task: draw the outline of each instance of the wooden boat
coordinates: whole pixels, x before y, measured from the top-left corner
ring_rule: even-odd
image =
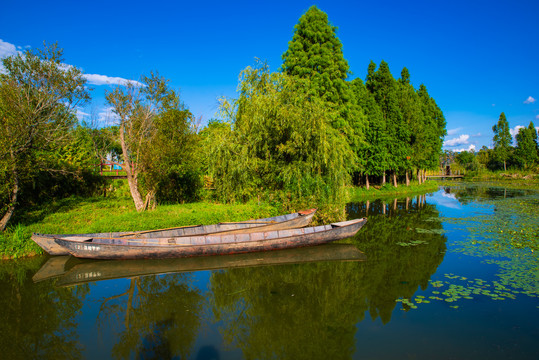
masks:
[[[255,231],[263,231],[280,230],[307,226],[311,221],[317,209],[309,209],[289,214],[266,218],[236,222],[227,222],[210,225],[201,225],[187,226],[164,229],[151,230],[132,232],[117,232],[74,234],[47,234],[33,233],[32,240],[38,244],[45,251],[51,255],[69,255],[66,249],[56,244],[54,238],[72,238],[76,237],[89,238],[148,238],[171,237],[200,236],[210,234],[230,234],[247,233]]]
[[[66,249],[72,255],[80,258],[103,259],[139,259],[188,257],[233,254],[273,250],[318,245],[350,237],[356,234],[366,222],[367,218],[363,218],[319,226],[302,228],[248,233],[226,234],[214,234],[198,236],[159,238],[131,239],[121,238],[78,237],[74,238],[66,237],[55,238],[55,242]]]
[[[367,257],[352,244],[325,244],[325,245],[260,253],[252,253],[188,258],[152,259],[122,261],[112,260],[96,260],[80,259],[69,256],[57,256],[49,258],[32,278],[34,282],[38,282],[49,279],[56,279],[55,286],[71,286],[96,281],[176,273],[250,267],[285,265],[315,262],[344,261],[365,261]]]

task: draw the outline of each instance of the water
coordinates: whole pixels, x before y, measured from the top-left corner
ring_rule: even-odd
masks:
[[[46,257],[6,262],[0,267],[0,357],[5,359],[50,358],[130,359],[134,358],[193,359],[539,359],[539,275],[538,222],[539,196],[538,192],[462,185],[446,188],[425,196],[347,205],[349,218],[368,216],[369,221],[357,236],[340,245],[243,256],[145,262],[93,262],[67,258],[50,259]]]

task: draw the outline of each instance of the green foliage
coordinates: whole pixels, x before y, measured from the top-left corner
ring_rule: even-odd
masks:
[[[314,196],[318,198],[337,198],[348,182],[347,168],[348,160],[352,156],[344,136],[331,127],[328,120],[332,114],[315,99],[311,99],[299,87],[296,79],[283,74],[269,72],[266,65],[255,68],[249,67],[243,71],[239,87],[240,97],[233,101],[224,100],[221,109],[229,124],[213,125],[205,132],[209,137],[206,141],[210,174],[213,178],[217,196],[223,200],[245,200],[256,197],[267,191],[271,193],[279,192],[285,197],[281,200]]]
[[[525,169],[533,167],[537,163],[539,158],[537,138],[537,131],[534,126],[533,122],[531,122],[527,128],[521,128],[516,136],[517,145],[515,151],[515,156],[517,160],[521,165]]]
[[[313,95],[321,99],[336,104],[343,103],[343,95],[346,90],[345,80],[349,72],[349,66],[343,55],[341,42],[336,36],[336,28],[329,23],[327,14],[320,10],[316,6],[312,6],[305,14],[301,16],[295,28],[294,34],[287,51],[282,55],[283,63],[282,67],[283,73],[302,79],[309,80],[301,83],[309,88],[309,95]]]
[[[30,50],[2,59],[5,73],[0,74],[0,177],[3,181],[0,191],[0,209],[4,215],[0,222],[0,230],[3,230],[11,217],[19,200],[19,189],[26,184],[31,183],[41,171],[59,174],[71,173],[68,160],[59,155],[67,145],[70,131],[76,122],[74,108],[90,99],[88,90],[85,86],[86,80],[79,69],[65,66],[62,57],[62,50],[55,44],[49,46],[45,44],[43,49]]]
[[[494,148],[494,152],[496,159],[504,164],[504,170],[506,170],[506,162],[510,156],[512,139],[509,129],[509,125],[505,115],[503,112],[500,115],[499,120],[497,124],[493,126],[494,138],[493,136]]]
[[[126,171],[131,193],[137,210],[141,211],[155,206],[156,194],[159,193],[157,200],[165,202],[192,200],[196,198],[201,182],[196,180],[197,166],[195,155],[197,139],[193,125],[193,117],[191,113],[180,100],[179,94],[168,86],[168,80],[153,71],[149,76],[141,76],[141,83],[145,86],[136,86],[132,82],[106,93],[107,100],[118,117],[118,141],[122,150],[122,168]],[[179,188],[177,192],[168,183],[173,178]],[[169,185],[169,189],[163,188]]]
[[[459,164],[467,170],[470,171],[477,171],[479,168],[479,163],[477,158],[474,154],[473,152],[463,151],[456,156],[456,160],[458,164]]]

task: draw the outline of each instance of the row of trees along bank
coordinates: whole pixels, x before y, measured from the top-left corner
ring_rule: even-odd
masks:
[[[106,97],[115,114],[113,125],[102,129],[77,123],[76,109],[90,100],[89,89],[81,70],[62,63],[62,51],[56,45],[3,59],[5,71],[0,77],[0,204],[1,217],[0,230],[5,227],[18,204],[78,193],[84,195],[94,193],[100,180],[93,176],[100,162],[112,160],[126,171],[131,195],[139,212],[152,207],[159,202],[195,201],[200,196],[204,177],[215,198],[221,201],[243,201],[264,195],[286,203],[298,198],[308,202],[341,199],[346,186],[365,184],[368,188],[373,180],[385,183],[388,175],[394,185],[401,179],[408,184],[414,175],[423,182],[425,169],[436,168],[445,132],[445,117],[423,84],[414,89],[407,68],[403,69],[398,80],[393,77],[386,62],[369,64],[365,82],[358,78],[349,81],[350,70],[334,27],[324,12],[313,6],[299,20],[279,72],[271,72],[265,63],[259,62],[241,72],[237,99],[221,99],[220,120],[211,121],[199,132],[194,117],[165,79],[156,72],[108,92]]]
[[[483,146],[478,152],[470,151],[464,151],[457,154],[453,154],[447,151],[443,154],[445,162],[454,158],[460,166],[469,171],[476,172],[480,172],[484,170],[496,171],[500,170],[507,171],[507,169],[526,170],[536,171],[539,164],[539,152],[538,131],[531,120],[528,127],[520,127],[515,137],[516,143],[513,147],[513,138],[510,132],[510,128],[505,113],[502,112],[497,123],[493,127],[493,149]]]

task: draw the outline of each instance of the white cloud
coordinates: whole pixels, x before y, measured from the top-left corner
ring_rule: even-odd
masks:
[[[447,135],[451,136],[455,135],[463,129],[459,127],[460,128],[451,129],[447,131]]]
[[[144,86],[143,84],[137,81],[125,79],[120,77],[110,77],[105,75],[93,74],[85,74],[84,76],[90,84],[97,85],[126,85],[128,82],[136,86]]]
[[[536,115],[535,119],[538,120],[539,120],[539,115]]]
[[[535,99],[531,96],[530,96],[522,103],[527,104],[531,104],[535,102],[537,100]]]
[[[12,44],[4,41],[0,38],[0,58],[4,58],[13,55],[17,54],[18,52],[15,45]]]
[[[104,126],[109,126],[113,124],[119,119],[117,115],[113,112],[113,108],[111,107],[104,107],[100,109],[100,110],[97,114],[97,121],[99,125]]]
[[[475,152],[476,146],[474,144],[470,144],[468,148],[464,148],[452,150],[455,152],[461,152],[466,151],[471,152]]]
[[[76,115],[79,120],[79,121],[84,120],[89,117],[91,115],[85,112],[80,108],[77,107],[75,110],[76,110]]]
[[[466,134],[463,134],[456,138],[451,139],[444,142],[444,146],[452,146],[463,145],[468,144],[468,140],[470,136]]]
[[[515,138],[516,135],[518,134],[519,130],[520,129],[525,127],[521,125],[518,125],[514,127],[515,128],[509,129],[509,130],[512,137]]]

